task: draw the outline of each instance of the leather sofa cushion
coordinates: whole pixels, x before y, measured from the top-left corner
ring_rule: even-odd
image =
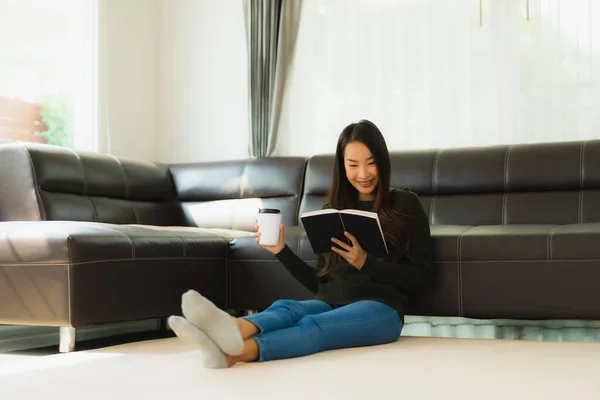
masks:
[[[183,216],[175,194],[169,170],[166,165],[140,160],[82,151],[76,152],[68,148],[28,143],[14,143],[0,146],[0,170],[5,172],[0,175],[0,221],[25,221],[60,220],[99,222],[123,224],[183,225]]]
[[[597,306],[600,299],[596,286],[600,276],[600,223],[589,224],[500,226],[475,227],[464,233],[460,239],[461,259],[459,266],[461,289],[459,315],[474,318],[514,318],[537,319],[541,318],[588,319],[600,318]]]
[[[230,242],[230,260],[256,259],[262,259],[262,260],[274,258],[272,254],[257,244],[256,244],[253,232],[247,235],[235,238]],[[313,253],[303,228],[298,226],[285,227],[285,240],[287,245],[291,248],[294,253],[299,255],[304,260],[308,262],[316,262],[316,257]]]
[[[459,249],[461,236],[472,228],[468,226],[450,226],[439,225],[431,227],[434,251],[436,260],[441,262],[452,261],[458,261],[460,258]],[[253,234],[250,233],[233,238],[230,245],[230,259],[234,260],[251,259],[268,259],[273,258],[272,254],[267,251],[255,243]],[[309,263],[316,263],[316,257],[313,252],[308,239],[302,227],[296,226],[286,227],[286,243],[292,250],[296,254],[305,261]]]
[[[463,233],[459,240],[461,248],[461,261],[467,262],[474,261],[526,261],[541,262],[555,260],[600,260],[600,223],[585,223],[581,224],[553,225],[519,225],[481,226],[469,228]]]
[[[583,224],[575,224],[558,226],[550,233],[550,252],[549,257],[551,260],[600,261],[600,223],[585,223]]]
[[[198,290],[222,308],[227,307],[227,258],[228,240],[218,234],[181,227],[148,227],[77,222],[46,221],[42,222],[8,222],[0,224],[0,276],[0,303],[8,306],[0,308],[0,319],[4,323],[21,325],[74,326],[159,317],[180,313],[180,295],[188,289]]]
[[[227,241],[220,236],[206,231],[200,231],[183,227],[170,227],[134,226],[68,221],[47,221],[43,223],[37,222],[13,222],[0,225],[0,235],[7,235],[0,243],[0,260],[2,264],[42,263],[46,264],[63,263],[78,264],[92,262],[124,261],[129,259],[210,258],[226,259],[227,255]]]
[[[473,227],[464,232],[458,240],[460,248],[461,262],[477,261],[499,261],[548,260],[551,253],[551,233],[556,227],[552,225],[501,225],[499,226],[481,226]]]
[[[312,298],[313,294],[298,283],[294,279],[271,253],[256,244],[252,235],[233,239],[230,246],[230,290],[232,307],[264,309],[276,298],[288,298],[303,300]],[[428,315],[456,315],[459,307],[459,237],[471,227],[457,226],[432,226],[432,237],[438,272],[434,290],[420,296],[415,296],[411,301],[411,311],[415,313],[430,313]],[[294,226],[286,228],[286,243],[292,250],[311,266],[315,266],[316,258],[302,227]],[[249,289],[262,286],[260,291]]]
[[[300,195],[302,188],[306,159],[299,157],[270,157],[263,159],[255,159],[239,161],[229,161],[174,165],[170,166],[178,198],[182,205],[187,225],[192,226],[249,231],[253,231],[255,218],[259,208],[279,208],[282,212],[282,221],[287,225],[295,225]]]
[[[536,318],[540,316],[572,318],[600,318],[594,305],[599,299],[594,285],[600,274],[600,223],[565,225],[531,225],[467,226],[435,225],[431,227],[437,276],[433,290],[410,297],[409,313],[415,315],[460,316],[476,318]],[[272,255],[254,242],[253,236],[234,238],[231,243],[230,262],[231,279],[230,283],[231,303],[233,307],[264,309],[276,298],[310,299],[313,295],[296,282]],[[286,243],[311,266],[316,261],[302,227],[287,228]],[[262,286],[260,291],[248,289]]]
[[[600,167],[600,139],[576,142],[524,144],[452,149],[396,151],[390,153],[392,168],[391,186],[398,188],[409,187],[418,194],[432,225],[468,225],[539,224],[567,224],[600,222]],[[320,209],[326,202],[326,194],[331,184],[334,156],[330,154],[311,157],[307,163],[305,187],[299,209],[300,213]]]
[[[230,300],[232,308],[251,309],[263,309],[269,306],[277,298],[287,299],[305,300],[312,298],[313,294],[295,280],[271,253],[255,243],[254,235],[232,239],[230,246],[229,266],[230,270]],[[286,243],[290,248],[310,265],[314,266],[316,259],[311,249],[303,229],[297,226],[286,227]]]

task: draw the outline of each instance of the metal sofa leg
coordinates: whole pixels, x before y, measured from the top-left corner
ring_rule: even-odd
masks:
[[[60,340],[59,351],[62,353],[72,352],[74,350],[76,341],[76,328],[70,327],[60,327]]]

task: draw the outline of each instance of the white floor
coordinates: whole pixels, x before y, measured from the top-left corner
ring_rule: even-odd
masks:
[[[0,391],[2,398],[11,400],[44,398],[79,399],[164,399],[169,396],[182,394],[191,399],[284,399],[359,399],[363,400],[388,399],[600,399],[600,343],[557,343],[498,340],[402,337],[398,342],[389,345],[333,351],[296,359],[263,363],[241,364],[229,370],[207,370],[199,368],[197,352],[182,345],[176,338],[136,343],[101,349],[40,357],[5,357],[0,365]]]

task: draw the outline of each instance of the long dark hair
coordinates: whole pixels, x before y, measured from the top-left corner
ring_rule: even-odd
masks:
[[[386,241],[390,252],[407,252],[409,243],[406,231],[406,224],[401,215],[392,208],[390,183],[391,177],[391,165],[388,148],[384,138],[377,126],[368,120],[363,120],[348,125],[341,133],[338,139],[334,163],[332,184],[328,192],[328,207],[338,209],[357,208],[359,201],[359,193],[349,181],[345,173],[344,152],[347,145],[352,142],[359,142],[365,145],[373,155],[378,174],[378,184],[374,193],[374,199],[372,211],[378,213]],[[318,273],[318,277],[322,277],[335,271],[345,261],[337,252],[327,253],[325,264]]]

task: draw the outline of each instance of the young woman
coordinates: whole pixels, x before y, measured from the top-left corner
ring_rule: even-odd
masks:
[[[429,221],[416,194],[407,189],[390,189],[391,166],[387,145],[379,129],[371,122],[363,120],[345,128],[339,137],[336,151],[332,185],[328,194],[328,207],[339,209],[352,208],[378,212],[390,253],[388,257],[380,259],[366,253],[350,232],[345,233],[353,246],[332,239],[331,253],[318,256],[316,269],[308,265],[288,248],[284,240],[284,226],[280,225],[280,239],[276,246],[262,246],[272,253],[295,278],[316,295],[311,301],[278,300],[262,312],[235,319],[195,291],[188,291],[182,297],[183,317],[173,316],[169,318],[170,327],[184,342],[196,346],[202,354],[205,366],[211,368],[227,368],[239,362],[263,361],[297,357],[333,349],[384,344],[398,340],[403,326],[408,294],[423,291],[430,287],[434,277]]]

